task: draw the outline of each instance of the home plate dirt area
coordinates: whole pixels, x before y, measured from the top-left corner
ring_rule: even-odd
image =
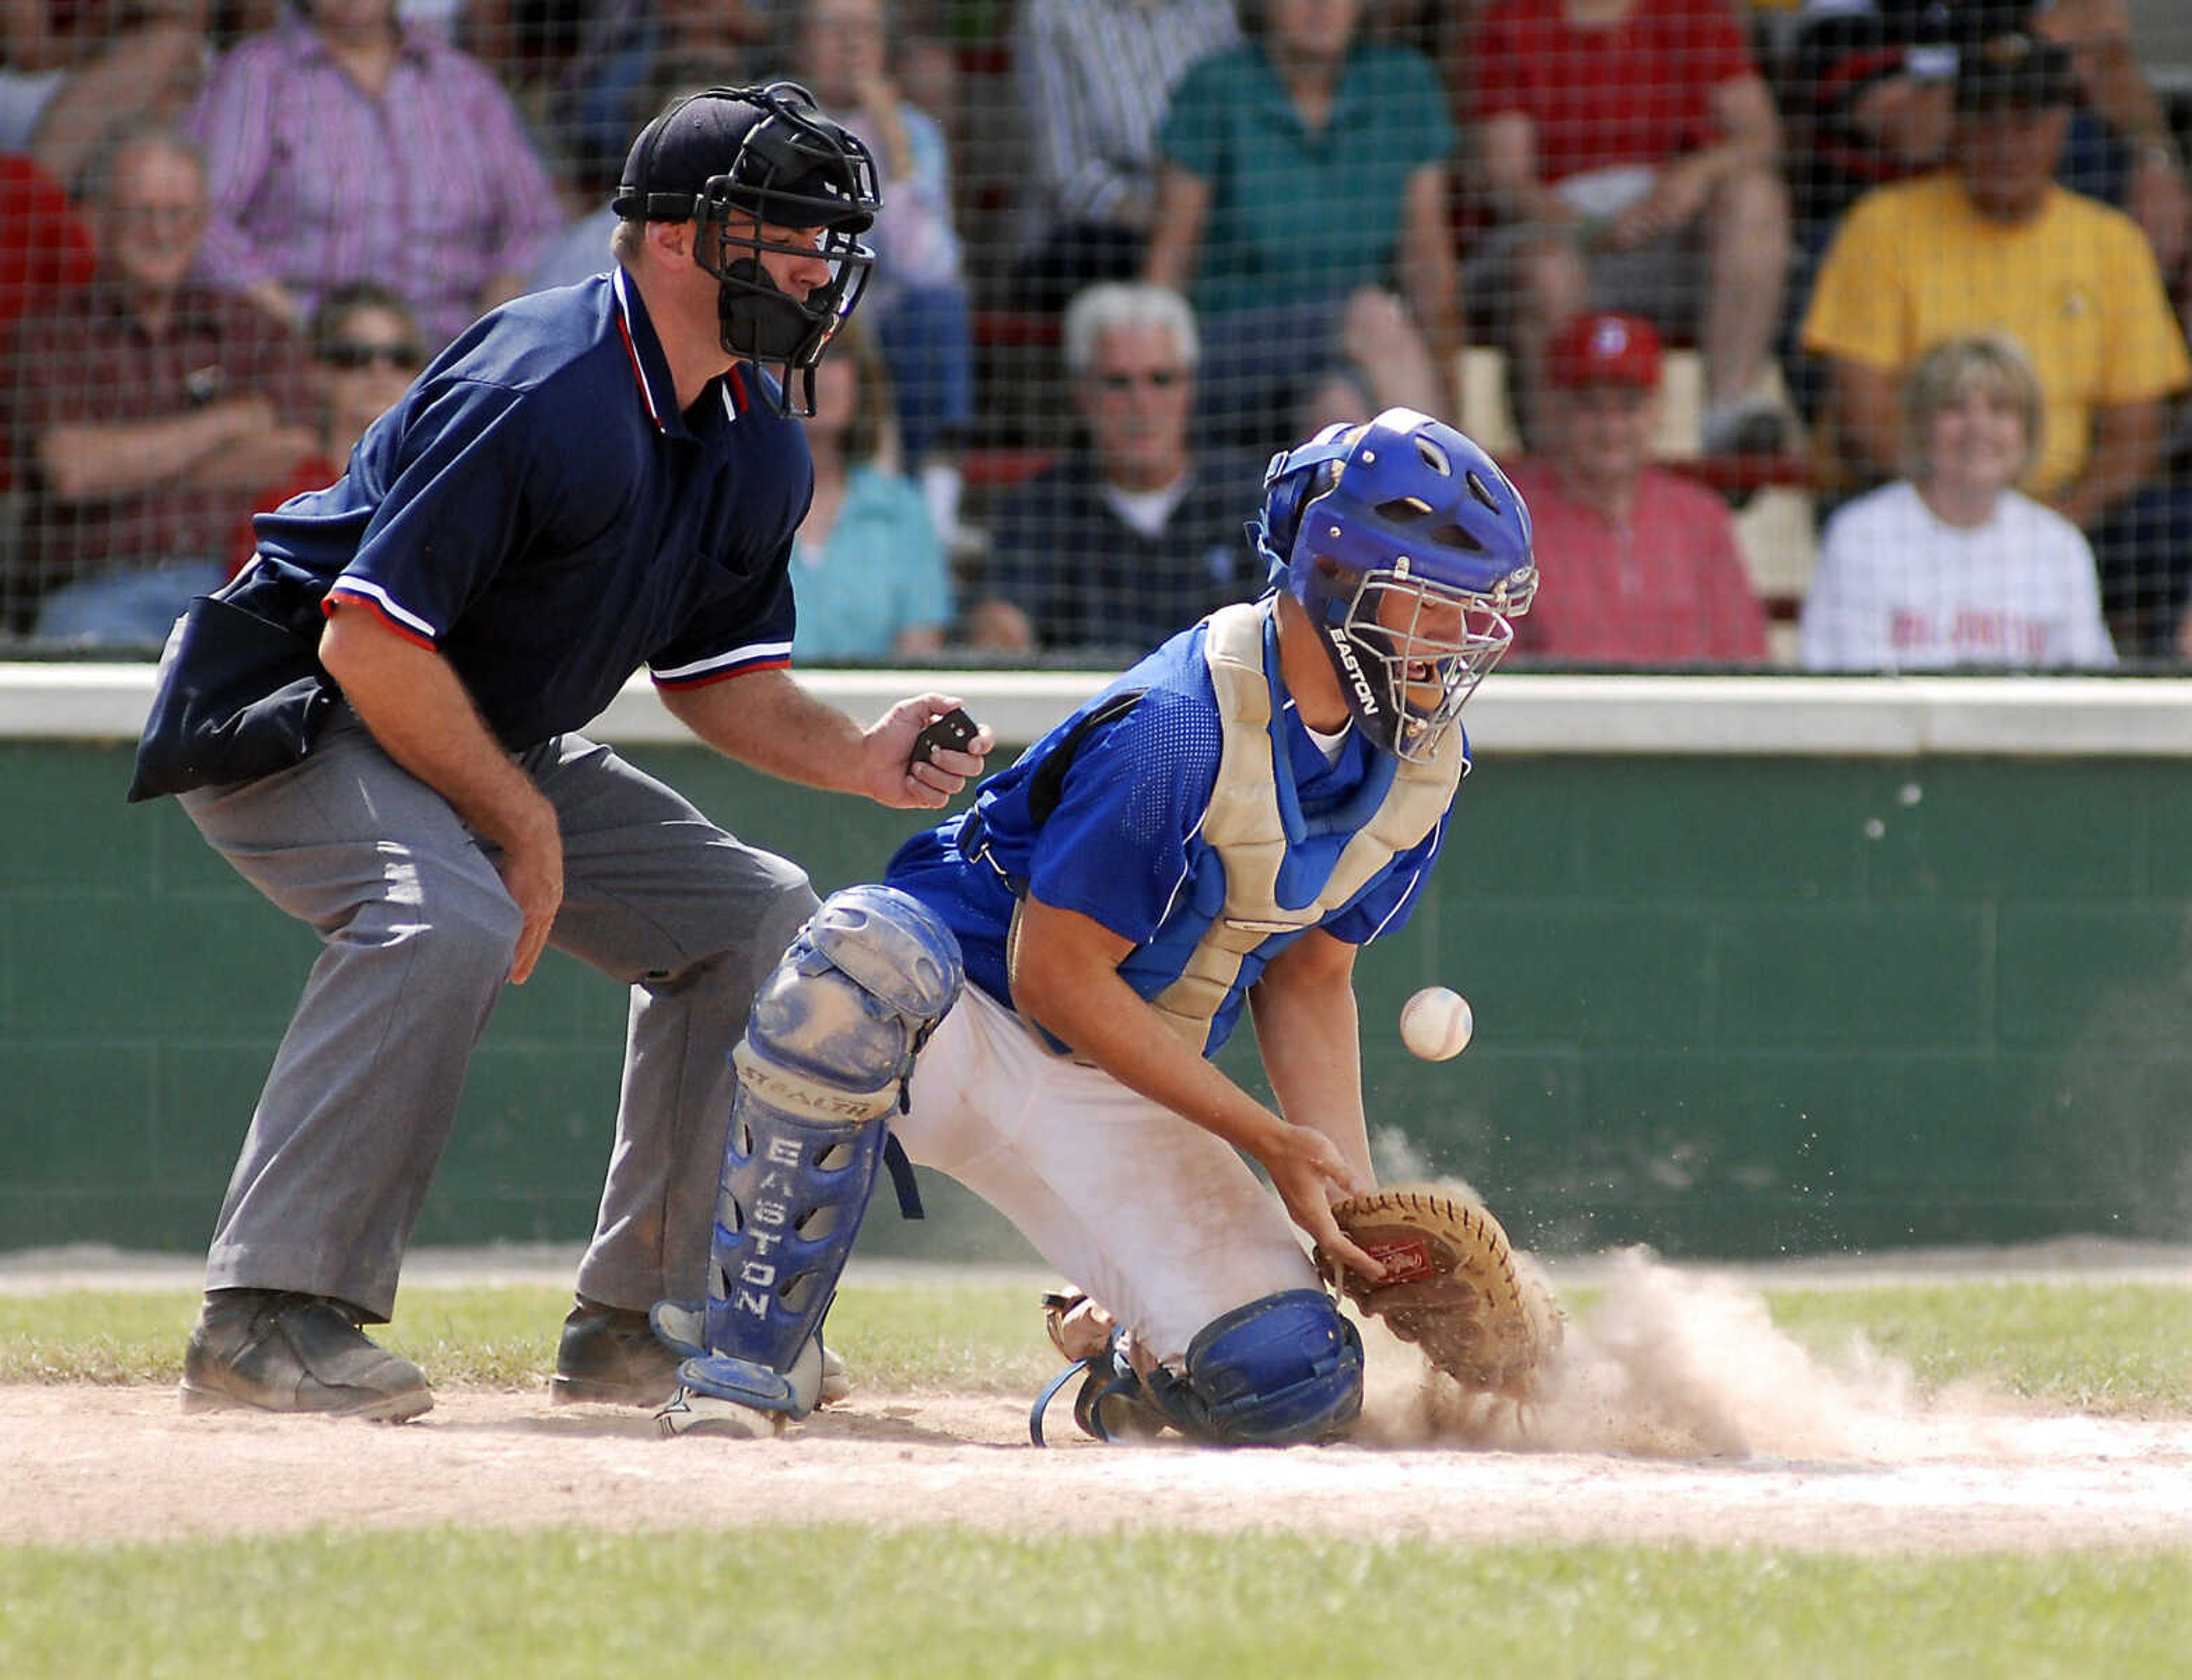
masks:
[[[545,1392],[444,1388],[425,1418],[397,1426],[233,1413],[184,1417],[169,1387],[46,1385],[0,1388],[0,1531],[10,1543],[83,1542],[354,1529],[583,1526],[622,1530],[709,1526],[768,1511],[781,1523],[852,1521],[895,1529],[948,1524],[1032,1534],[1143,1529],[1361,1534],[1372,1510],[1382,1536],[1446,1541],[1662,1541],[1927,1552],[2192,1547],[2192,1420],[2041,1413],[1987,1394],[1916,1396],[1904,1371],[1856,1347],[1833,1363],[1813,1358],[1772,1327],[1761,1297],[1741,1282],[1624,1254],[1600,1270],[1590,1312],[1572,1325],[1556,1391],[1531,1409],[1467,1401],[1428,1383],[1413,1351],[1373,1332],[1371,1389],[1361,1427],[1347,1444],[1280,1452],[1097,1444],[1078,1435],[1065,1397],[1052,1409],[1047,1450],[1029,1445],[1026,1396],[869,1391],[816,1414],[773,1442],[661,1438],[643,1411],[549,1405]]]

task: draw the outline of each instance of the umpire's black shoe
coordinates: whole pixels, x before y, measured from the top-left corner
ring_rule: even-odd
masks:
[[[682,1357],[657,1337],[644,1311],[612,1307],[579,1295],[563,1323],[551,1398],[557,1404],[590,1403],[657,1408],[665,1403],[678,1386],[677,1370]]]
[[[187,1346],[180,1397],[186,1413],[247,1408],[271,1412],[346,1416],[398,1422],[427,1412],[434,1399],[420,1369],[378,1346],[360,1330],[357,1309],[331,1298],[294,1292],[230,1288],[208,1292]]]

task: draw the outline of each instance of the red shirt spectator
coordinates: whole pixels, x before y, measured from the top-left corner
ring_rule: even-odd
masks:
[[[1472,260],[1471,294],[1493,299],[1508,344],[1516,418],[1535,447],[1545,342],[1561,324],[1586,308],[1632,310],[1696,342],[1704,355],[1706,389],[1700,439],[1708,453],[1769,451],[1783,447],[1788,422],[1778,397],[1760,384],[1780,321],[1789,263],[1789,193],[1778,166],[1780,123],[1769,90],[1755,66],[1726,0],[1494,0],[1470,60],[1476,145],[1472,174],[1497,222]]]
[[[1548,354],[1550,457],[1524,463],[1510,475],[1530,508],[1543,587],[1529,614],[1516,621],[1516,652],[1564,660],[1635,664],[1762,662],[1767,655],[1765,615],[1741,557],[1727,506],[1711,492],[1647,463],[1650,442],[1658,426],[1661,350],[1655,329],[1640,317],[1601,311],[1578,317],[1555,338]]]
[[[1765,618],[1737,546],[1726,506],[1711,492],[1663,469],[1644,471],[1626,519],[1584,504],[1567,492],[1550,462],[1522,463],[1510,476],[1532,510],[1536,546],[1545,583],[1529,615],[1517,621],[1516,652],[1561,660],[1626,663],[1760,662],[1767,656]]]
[[[301,424],[311,411],[295,337],[251,303],[187,282],[206,209],[203,170],[194,152],[158,125],[125,123],[94,160],[89,204],[100,265],[92,281],[20,318],[12,346],[11,438],[19,479],[31,489],[19,569],[9,577],[0,610],[20,621],[37,603],[34,634],[156,642],[204,573],[217,582],[235,525],[258,485],[295,460],[313,441]]]
[[[1548,183],[1615,165],[1656,165],[1710,143],[1716,131],[1708,95],[1719,84],[1757,73],[1726,0],[1639,0],[1627,16],[1607,26],[1580,26],[1567,20],[1562,0],[1505,0],[1490,9],[1470,60],[1472,117],[1480,123],[1509,112],[1527,116],[1535,124],[1540,174]]]
[[[177,295],[166,331],[150,334],[113,289],[95,285],[66,295],[21,323],[14,359],[19,379],[15,412],[19,473],[36,473],[37,439],[52,428],[76,425],[106,426],[157,420],[254,397],[271,402],[276,413],[294,422],[310,414],[295,337],[257,307],[236,296],[186,286]],[[233,484],[168,482],[139,493],[73,502],[41,496],[28,533],[42,571],[50,580],[108,563],[183,555],[227,555],[237,517],[252,499]]]

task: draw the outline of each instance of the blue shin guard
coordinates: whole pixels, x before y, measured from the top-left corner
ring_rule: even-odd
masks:
[[[1365,1364],[1360,1334],[1321,1291],[1303,1288],[1263,1297],[1220,1315],[1192,1339],[1181,1368],[1137,1372],[1116,1333],[1101,1352],[1068,1369],[1037,1400],[1030,1417],[1033,1444],[1044,1445],[1042,1417],[1052,1398],[1076,1374],[1083,1379],[1075,1405],[1075,1419],[1085,1432],[1104,1442],[1145,1437],[1169,1426],[1192,1440],[1223,1446],[1286,1446],[1331,1441],[1344,1434],[1361,1410]]]
[[[1203,1328],[1190,1344],[1180,1374],[1159,1368],[1150,1384],[1155,1399],[1184,1434],[1218,1444],[1282,1446],[1333,1440],[1351,1426],[1361,1411],[1366,1368],[1361,1334],[1321,1290],[1301,1289],[1267,1296],[1229,1311]]]
[[[891,889],[863,885],[833,894],[814,914],[761,990],[734,1060],[739,1076],[711,1245],[709,1289],[702,1316],[706,1351],[680,1367],[683,1393],[662,1416],[674,1433],[693,1426],[692,1396],[796,1418],[813,1409],[820,1367],[818,1334],[866,1209],[887,1139],[887,1117],[897,1110],[920,1047],[959,996],[963,975],[956,939],[920,902]]]

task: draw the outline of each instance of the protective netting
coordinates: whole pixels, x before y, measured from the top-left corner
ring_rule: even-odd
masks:
[[[794,77],[872,146],[885,183],[876,281],[822,377],[817,503],[796,556],[802,662],[938,659],[1122,664],[1167,633],[1264,581],[1241,534],[1267,456],[1325,422],[1402,403],[1452,418],[1510,467],[1537,513],[1544,589],[1510,664],[1882,669],[2179,666],[2192,646],[2192,431],[2183,423],[2192,26],[2174,0],[20,0],[0,20],[0,316],[9,328],[0,473],[0,630],[14,650],[151,652],[179,606],[250,554],[249,514],[339,476],[356,435],[484,306],[608,268],[611,196],[632,134],[670,96],[702,85]]]

